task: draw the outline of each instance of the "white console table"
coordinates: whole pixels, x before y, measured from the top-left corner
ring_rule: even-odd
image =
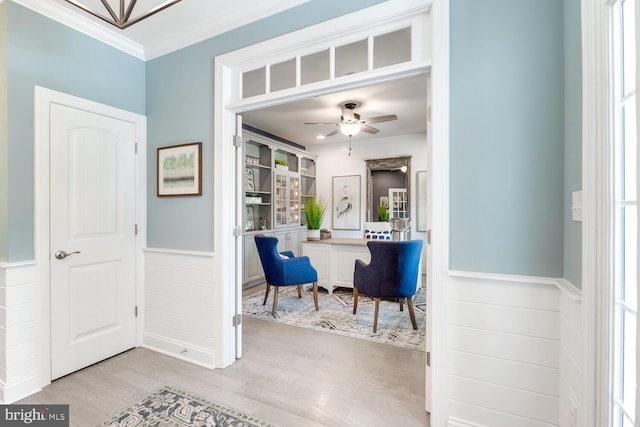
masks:
[[[309,257],[311,263],[318,272],[318,286],[322,287],[328,290],[329,294],[332,294],[334,288],[338,287],[353,288],[353,277],[355,265],[355,260],[359,259],[366,263],[370,263],[370,254],[367,244],[368,240],[364,239],[344,238],[332,238],[324,240],[302,242],[302,254]],[[421,276],[419,273],[418,286],[420,286]]]

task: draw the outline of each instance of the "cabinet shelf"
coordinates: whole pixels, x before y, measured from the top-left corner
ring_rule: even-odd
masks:
[[[271,170],[271,166],[270,165],[266,165],[250,163],[245,163],[245,168],[265,169]]]

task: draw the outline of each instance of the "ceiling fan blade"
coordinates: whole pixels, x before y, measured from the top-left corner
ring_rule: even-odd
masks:
[[[375,134],[379,132],[379,129],[366,125],[362,124],[364,125],[361,125],[361,131],[367,133],[371,134]]]
[[[377,123],[389,121],[397,120],[398,116],[394,114],[392,115],[387,115],[368,118],[362,119],[361,122],[365,124]]]
[[[330,133],[324,136],[327,137],[333,136],[339,133],[340,132],[340,128],[338,126],[335,130]]]
[[[306,122],[305,125],[334,125],[339,126],[339,123],[312,123]]]

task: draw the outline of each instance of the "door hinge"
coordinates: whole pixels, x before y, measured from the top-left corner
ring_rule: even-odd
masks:
[[[138,306],[135,306],[134,309],[135,313],[135,317],[138,317]]]
[[[234,135],[233,139],[233,143],[234,147],[239,148],[242,146],[242,137],[238,135]]]
[[[137,237],[138,233],[138,226],[139,225],[135,224],[134,231],[134,232]]]
[[[242,234],[242,229],[240,225],[235,225],[233,229],[233,236],[236,237],[240,237]]]
[[[135,154],[139,153],[138,152],[138,144],[136,141],[135,146]]]
[[[426,362],[427,366],[431,367],[430,362],[430,352],[427,352],[426,355]]]
[[[427,232],[426,241],[427,239],[427,244],[431,244],[431,229],[428,229]]]
[[[236,327],[242,324],[242,314],[237,314],[233,316],[232,317],[232,321],[233,327]]]

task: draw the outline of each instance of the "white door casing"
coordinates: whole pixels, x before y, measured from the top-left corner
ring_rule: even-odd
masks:
[[[216,176],[236,176],[237,172],[230,141],[234,138],[236,114],[330,92],[338,91],[410,76],[431,71],[431,61],[424,59],[365,73],[344,77],[338,82],[331,79],[303,87],[290,88],[279,93],[269,93],[247,99],[239,99],[242,89],[241,72],[251,70],[287,59],[295,52],[300,55],[331,43],[340,44],[336,37],[344,38],[344,44],[357,33],[385,27],[397,29],[397,21],[418,16],[425,18],[421,23],[433,22],[433,32],[417,25],[420,42],[414,44],[411,49],[418,53],[427,44],[439,47],[433,56],[441,61],[436,78],[431,79],[431,88],[448,81],[448,0],[440,3],[437,15],[445,20],[444,23],[426,16],[425,12],[434,4],[434,11],[439,2],[430,0],[399,0],[371,7],[333,20],[229,53],[215,58],[214,119],[214,153]],[[232,239],[236,213],[228,211],[228,202],[235,199],[233,183],[218,178],[213,184],[216,197],[214,201],[215,267],[221,282],[228,285],[216,288],[215,302],[217,315],[216,342],[217,367],[225,367],[232,363],[235,344],[229,338],[233,333],[231,326],[229,308],[234,306],[237,287],[242,280],[231,274],[229,266],[235,264],[229,257],[235,252]],[[430,224],[440,229],[430,254],[439,252],[441,247],[448,247],[448,225],[442,215],[448,216],[448,183],[446,176],[440,175],[429,184],[439,186],[432,199],[435,204],[428,209],[438,220],[432,220]],[[439,424],[446,416],[446,370],[441,369],[445,364],[439,361],[433,372],[432,391],[441,390],[433,405],[432,423]],[[428,324],[432,329],[433,356],[443,350],[444,338],[439,329],[444,326],[444,317],[440,309],[432,307],[445,299],[445,292],[437,292],[428,310],[437,310]],[[428,148],[438,152],[433,155],[433,163],[448,155],[448,135],[443,131],[449,120],[444,111],[434,119],[434,143]],[[445,253],[433,260],[434,272],[428,272],[431,286],[437,287],[447,281],[448,259]],[[447,89],[441,88],[434,96],[434,109],[447,105]],[[441,175],[445,166],[432,173]],[[335,27],[342,28],[340,35],[336,36]],[[442,32],[432,44],[431,37]],[[441,145],[437,151],[434,145]],[[443,205],[434,208],[439,202]],[[426,397],[431,398],[431,392]]]
[[[70,95],[36,86],[35,91],[35,130],[34,134],[35,168],[35,257],[37,266],[39,287],[38,296],[38,305],[41,315],[38,327],[38,353],[42,355],[37,380],[41,388],[50,383],[52,378],[51,363],[51,277],[52,261],[60,262],[54,256],[56,251],[51,251],[50,231],[54,232],[57,225],[50,222],[50,201],[53,196],[50,186],[50,154],[54,155],[50,142],[52,123],[52,111],[57,104],[116,119],[133,124],[135,131],[135,147],[131,147],[137,152],[133,164],[128,165],[133,169],[133,181],[127,184],[135,189],[135,199],[129,202],[133,203],[137,234],[133,237],[134,241],[133,263],[134,267],[133,285],[135,292],[135,303],[138,308],[138,316],[134,328],[135,346],[142,342],[144,315],[144,301],[143,284],[144,280],[142,251],[146,242],[146,118],[141,115]],[[79,263],[78,254],[73,254],[63,261]],[[68,252],[72,252],[74,248],[62,248]]]
[[[134,347],[136,343],[135,316],[135,188],[131,185],[135,180],[135,127],[133,123],[75,108],[54,104],[50,111],[50,197],[51,327],[52,380]]]

